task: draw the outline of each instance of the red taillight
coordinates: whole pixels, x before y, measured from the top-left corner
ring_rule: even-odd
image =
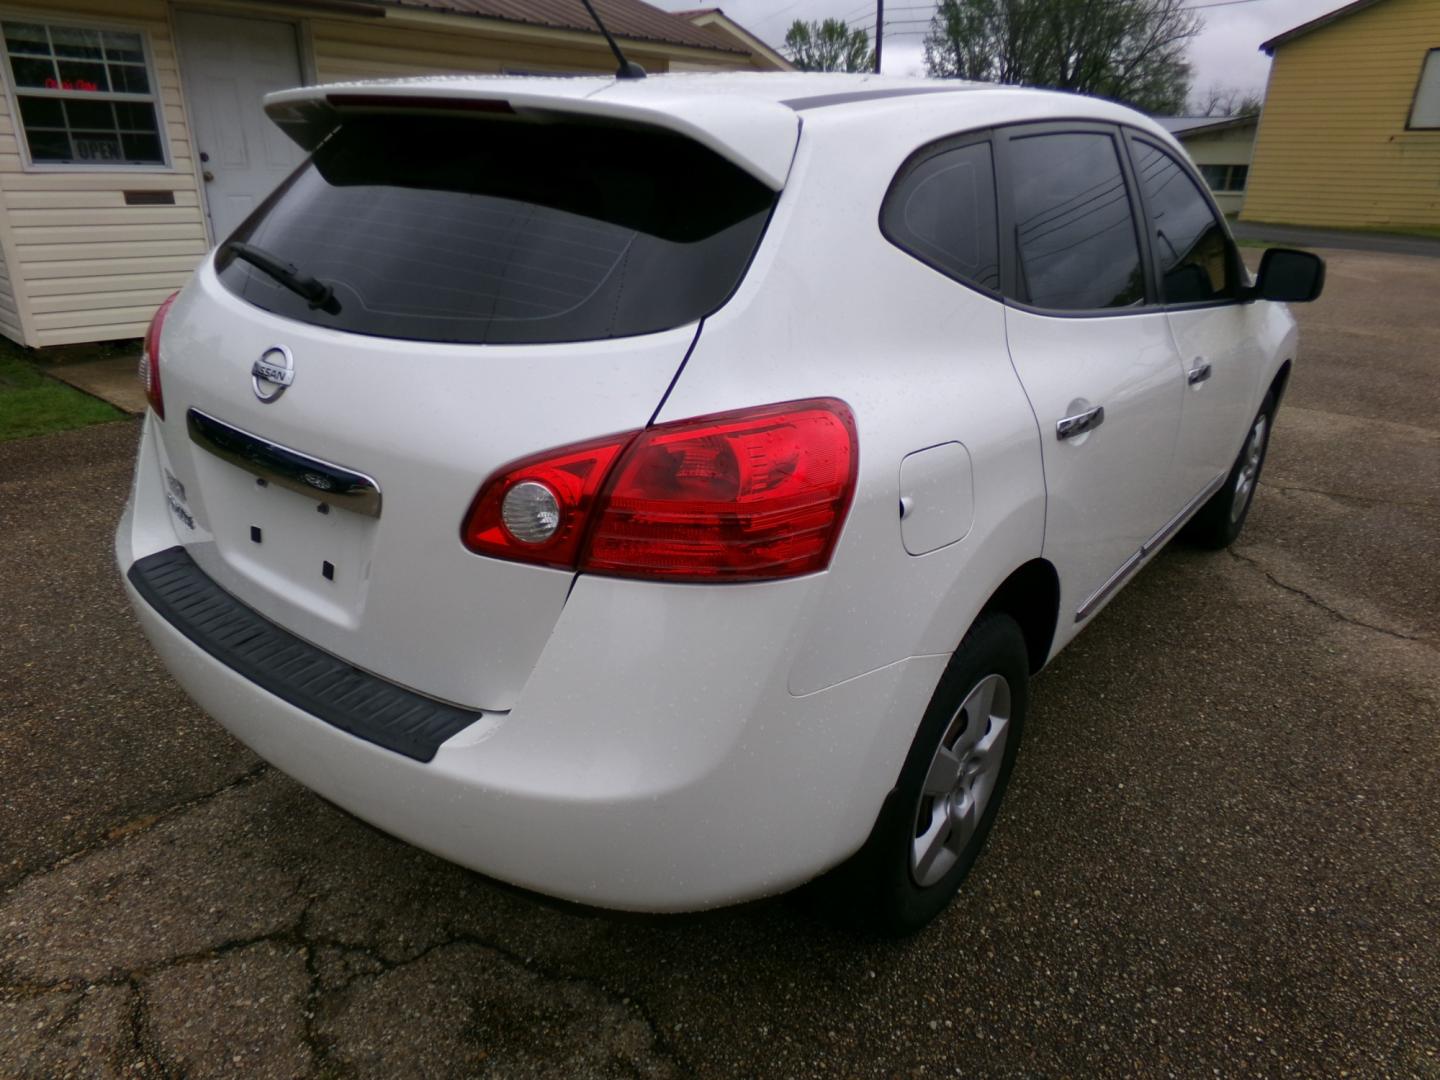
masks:
[[[163,420],[165,415],[159,365],[159,345],[165,319],[179,292],[170,295],[159,307],[152,318],[144,339],[138,374],[145,391],[148,402],[159,418]]]
[[[839,401],[819,400],[783,404],[665,425],[642,432],[624,455],[605,489],[583,551],[580,569],[615,575],[690,580],[751,580],[795,576],[826,568],[852,497],[857,459],[854,423],[849,409]]]
[[[846,404],[830,398],[782,404],[683,421],[560,450],[518,463],[492,478],[479,493],[462,530],[466,545],[480,553],[610,575],[685,581],[745,581],[788,577],[823,570],[828,564],[853,496],[857,464],[857,442],[853,418]],[[506,495],[529,480],[548,486],[560,508],[556,536],[539,544],[521,540],[507,529],[502,511]],[[514,500],[523,529],[532,521],[519,513],[535,503],[522,497]]]
[[[478,493],[462,526],[462,541],[475,553],[573,569],[595,497],[612,464],[635,434],[631,432],[555,450],[516,462],[490,478]],[[560,515],[552,536],[540,542],[522,540],[506,526],[504,518],[505,496],[528,482],[542,484],[553,494]]]

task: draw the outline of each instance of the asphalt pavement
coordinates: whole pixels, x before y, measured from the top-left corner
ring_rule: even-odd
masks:
[[[374,831],[264,765],[197,710],[166,676],[128,612],[109,550],[139,428],[133,420],[0,447],[0,1076],[493,1077],[1440,1075],[1440,397],[1436,377],[1440,261],[1333,251],[1325,299],[1302,311],[1302,350],[1246,535],[1231,552],[1165,551],[1039,679],[1014,782],[988,848],[951,909],[929,930],[900,943],[860,938],[783,901],[692,917],[612,919],[540,904]]]
[[[1337,249],[1440,258],[1440,235],[1428,236],[1411,233],[1395,233],[1366,229],[1333,229],[1236,221],[1232,223],[1232,231],[1239,239],[1259,241],[1278,246]]]

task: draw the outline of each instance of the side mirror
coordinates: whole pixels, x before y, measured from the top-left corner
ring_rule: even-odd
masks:
[[[1321,258],[1311,253],[1285,248],[1271,248],[1264,251],[1255,283],[1247,290],[1244,299],[1249,300],[1259,299],[1292,303],[1312,302],[1319,297],[1323,289],[1325,278],[1325,264]]]

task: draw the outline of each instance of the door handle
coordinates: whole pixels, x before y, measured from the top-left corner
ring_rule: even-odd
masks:
[[[1205,361],[1198,361],[1195,366],[1189,369],[1187,376],[1187,381],[1189,385],[1197,385],[1209,379],[1212,373],[1211,363]]]
[[[1056,435],[1059,440],[1065,440],[1093,430],[1103,423],[1105,415],[1103,406],[1095,406],[1079,413],[1060,419],[1056,424]]]

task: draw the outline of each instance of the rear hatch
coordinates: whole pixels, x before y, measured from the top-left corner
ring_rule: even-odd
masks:
[[[367,108],[346,110],[303,166],[231,238],[200,270],[169,313],[159,350],[166,417],[159,427],[177,534],[197,563],[223,587],[279,625],[355,665],[429,695],[470,707],[503,710],[513,705],[566,600],[571,573],[474,555],[460,543],[460,522],[484,478],[506,463],[555,446],[647,425],[680,367],[704,316],[723,304],[745,272],[777,197],[771,187],[694,139],[646,125],[454,111],[431,99],[397,109],[369,97]],[[275,263],[324,286],[325,297],[303,296],[275,276]],[[373,481],[379,498],[346,498],[334,484],[348,473]],[[266,445],[294,466],[288,484],[259,459]]]

